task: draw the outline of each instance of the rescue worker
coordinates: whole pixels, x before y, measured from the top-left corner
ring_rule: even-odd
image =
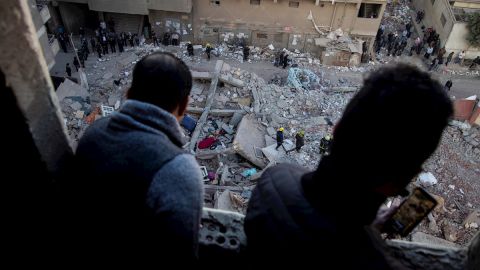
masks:
[[[194,49],[192,44],[190,43],[188,43],[187,47],[188,55],[190,56],[194,56]]]
[[[211,51],[213,50],[212,46],[208,43],[206,45],[206,49],[207,59],[210,60],[211,55]]]
[[[320,153],[322,156],[327,155],[329,155],[330,147],[332,140],[332,136],[329,134],[328,134],[323,138],[321,139],[320,144]]]
[[[285,128],[281,127],[277,130],[276,137],[277,145],[276,149],[277,151],[279,147],[283,145],[284,137],[284,129]]]

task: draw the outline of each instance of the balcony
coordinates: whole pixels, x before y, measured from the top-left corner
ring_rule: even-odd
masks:
[[[42,21],[43,25],[44,24],[49,20],[50,20],[51,16],[48,7],[45,5],[37,5],[37,7],[39,11]]]
[[[244,262],[246,256],[244,252],[247,245],[247,241],[245,233],[243,229],[244,215],[237,213],[215,209],[208,208],[204,208],[201,223],[201,227],[199,235],[199,240],[200,246],[199,250],[200,260],[208,262],[220,258],[239,262],[240,263]],[[441,269],[466,270],[480,269],[480,234],[478,232],[467,248],[455,248],[433,244],[429,244],[397,240],[388,240],[387,245],[394,257],[404,265],[409,266],[413,269],[424,269],[428,270]],[[346,247],[349,243],[345,243]]]

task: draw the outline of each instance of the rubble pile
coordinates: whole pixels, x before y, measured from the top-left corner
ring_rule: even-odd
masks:
[[[281,162],[291,162],[312,170],[316,168],[320,159],[319,150],[321,138],[332,132],[332,123],[338,122],[344,109],[360,86],[360,81],[353,82],[351,77],[341,76],[346,72],[365,72],[380,66],[372,64],[353,69],[346,67],[323,67],[307,54],[292,52],[292,56],[299,64],[289,69],[289,74],[277,75],[268,82],[256,74],[223,63],[220,73],[192,71],[194,81],[187,115],[182,123],[186,137],[190,139],[209,100],[211,104],[206,121],[201,123],[198,139],[189,143],[195,146],[193,151],[201,167],[205,186],[205,206],[245,213],[249,198],[258,178],[265,169]],[[414,184],[422,185],[444,202],[416,231],[421,232],[447,240],[455,244],[464,245],[478,228],[471,213],[480,207],[480,186],[471,179],[480,179],[480,129],[454,120],[444,134],[438,150],[424,165],[425,175]],[[117,110],[125,100],[125,93],[132,81],[132,70],[136,62],[144,56],[155,51],[164,51],[163,47],[145,45],[128,50],[124,54],[109,56],[100,61],[92,58],[85,62],[90,89],[86,89],[66,79],[57,92],[71,138],[75,142],[90,123],[102,116],[102,108],[110,107]],[[188,57],[182,48],[171,48],[181,58],[188,59],[187,63],[201,62],[204,56]],[[305,144],[299,152],[295,151],[295,134],[303,130]],[[285,143],[276,150],[276,132],[280,127],[284,128]],[[255,54],[270,60],[268,49],[263,51],[253,48],[251,52],[253,60]],[[217,76],[218,81],[213,96],[211,80]],[[235,59],[239,59],[240,52],[223,52],[231,55]]]

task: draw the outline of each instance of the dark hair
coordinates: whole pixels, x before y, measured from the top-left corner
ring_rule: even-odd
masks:
[[[350,102],[346,108],[341,119],[335,128],[330,157],[335,164],[343,164],[349,170],[372,179],[371,183],[361,183],[362,185],[373,186],[380,185],[387,181],[401,181],[407,183],[418,173],[423,163],[435,150],[443,132],[453,111],[452,102],[438,81],[432,79],[429,74],[407,64],[400,64],[395,66],[383,67],[373,73],[365,79],[363,87]]]
[[[192,77],[188,66],[181,60],[170,53],[162,52],[157,52],[144,57],[135,66],[133,72],[133,79],[132,84],[127,93],[127,98],[149,103],[171,112],[189,96],[192,86]]]

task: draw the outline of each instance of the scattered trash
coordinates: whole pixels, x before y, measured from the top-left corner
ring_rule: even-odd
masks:
[[[428,172],[423,172],[419,174],[418,178],[418,182],[424,186],[427,187],[431,186],[436,185],[438,181],[437,180],[432,173]]]
[[[249,177],[255,175],[257,172],[258,171],[254,168],[250,168],[252,169],[247,169],[242,172],[241,175],[245,177]]]

